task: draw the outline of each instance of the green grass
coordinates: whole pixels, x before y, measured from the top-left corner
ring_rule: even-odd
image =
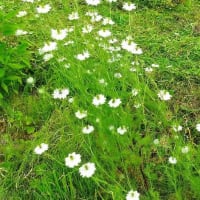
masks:
[[[199,178],[200,157],[199,134],[195,127],[200,119],[199,104],[200,90],[199,86],[200,70],[199,66],[200,44],[200,39],[197,27],[199,20],[200,3],[196,1],[176,5],[155,1],[151,5],[141,1],[137,1],[137,10],[129,13],[121,9],[121,3],[114,3],[110,6],[104,2],[97,7],[88,6],[82,1],[41,1],[52,5],[52,10],[47,14],[35,18],[35,8],[41,2],[25,3],[19,1],[4,1],[0,4],[3,8],[2,12],[13,13],[10,22],[19,28],[32,32],[32,34],[23,36],[8,36],[6,39],[8,43],[25,41],[29,46],[28,50],[31,55],[31,68],[25,71],[23,86],[19,89],[19,93],[8,96],[2,107],[2,115],[0,122],[0,199],[33,199],[100,200],[123,200],[131,189],[139,191],[141,200],[195,200],[200,199]],[[122,50],[118,52],[123,56],[118,60],[110,64],[111,54],[99,47],[100,42],[95,39],[98,30],[102,28],[101,23],[95,23],[93,32],[84,36],[81,31],[82,27],[89,23],[89,18],[84,14],[89,10],[97,11],[105,17],[111,17],[116,25],[106,26],[119,41],[129,35],[133,36],[134,40],[143,50],[143,54],[136,56]],[[52,41],[50,33],[51,28],[61,29],[72,26],[76,27],[74,32],[70,33],[64,41],[58,41],[58,49],[53,52],[54,58],[44,63],[42,56],[38,54],[38,50],[48,41]],[[81,165],[87,162],[94,162],[96,166],[96,173],[90,178],[82,178],[78,173],[79,166],[71,169],[66,166],[64,160],[70,152],[80,153],[82,157]],[[110,108],[107,103],[96,108],[92,103],[92,98],[98,94],[104,94],[107,98],[107,102],[112,98],[120,98],[123,102],[118,108]],[[70,88],[69,96],[75,99],[70,104],[67,99],[63,100],[52,99],[52,94],[55,88]],[[169,91],[172,96],[171,100],[165,102],[160,100],[157,95],[158,91],[163,89]],[[34,154],[35,147],[42,143],[49,143],[49,149],[41,155]],[[84,61],[79,61],[73,57],[85,50],[89,50],[91,58]],[[95,131],[88,135],[82,134],[82,127],[88,124],[95,126]],[[87,118],[80,120],[76,118],[74,113],[78,110],[87,110],[88,114]],[[68,14],[77,10],[81,18],[77,21],[67,21]],[[119,135],[116,130],[119,126],[126,126],[129,130],[123,135]],[[152,63],[160,65],[150,73],[145,72],[145,68],[150,67]],[[34,86],[27,85],[26,79],[31,76],[36,80]],[[14,17],[21,10],[26,10],[28,15],[21,18]],[[140,63],[136,66],[137,72],[130,72],[130,68],[133,61]],[[176,133],[172,128],[174,124],[183,126],[183,130]],[[170,156],[177,158],[177,164],[173,165],[167,161]],[[183,154],[180,149],[185,146],[189,146],[188,154]],[[132,96],[131,91],[135,88],[139,90],[138,96]],[[73,40],[74,44],[70,46],[62,45],[69,40]],[[99,84],[99,79],[104,79],[108,85]],[[114,77],[114,73],[122,73],[120,79]],[[153,139],[159,139],[160,143],[156,146]],[[134,107],[138,103],[142,105],[139,109]],[[70,64],[70,68],[66,69],[64,64]],[[109,129],[110,125],[115,127],[114,131]],[[44,93],[37,92],[42,88]],[[64,57],[65,61],[59,62]]]

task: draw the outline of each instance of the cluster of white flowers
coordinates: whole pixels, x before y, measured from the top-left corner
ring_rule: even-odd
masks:
[[[96,170],[96,167],[94,163],[89,162],[84,164],[79,168],[79,171],[80,175],[84,178],[89,178],[93,176]],[[81,155],[74,152],[69,154],[68,155],[65,159],[65,165],[70,168],[73,168],[78,166],[81,162]]]

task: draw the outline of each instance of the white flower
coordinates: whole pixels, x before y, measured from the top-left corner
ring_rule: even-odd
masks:
[[[172,127],[175,132],[179,132],[182,131],[183,127],[179,125],[175,125]]]
[[[19,18],[27,15],[27,12],[25,11],[19,11],[17,15],[15,16]]]
[[[158,94],[158,96],[161,100],[165,100],[166,101],[171,99],[171,95],[169,94],[170,93],[164,90],[160,90]]]
[[[67,46],[71,44],[74,44],[74,41],[71,40],[67,41],[65,44],[64,42],[64,46]]]
[[[117,128],[117,133],[121,134],[119,135],[123,135],[127,132],[127,128],[125,126],[121,126]]]
[[[17,31],[16,29],[15,35],[18,36],[29,34],[27,33],[29,32],[19,29]]]
[[[99,83],[106,86],[107,84],[108,83],[104,80],[106,79],[101,79],[100,78]]]
[[[67,155],[69,156],[65,158],[65,165],[70,168],[75,168],[73,167],[78,166],[81,161],[81,155],[79,154],[77,154],[74,152]]]
[[[200,123],[196,125],[196,129],[199,133],[200,132]]]
[[[71,20],[75,20],[79,19],[79,15],[78,12],[71,12],[73,13],[69,14],[68,19]]]
[[[103,17],[96,12],[88,12],[87,11],[86,16],[90,16],[91,18],[91,22],[99,22]]]
[[[98,33],[98,35],[105,38],[111,36],[111,32],[108,30],[99,30]]]
[[[96,96],[93,98],[92,104],[96,106],[103,105],[105,103],[106,99],[106,97],[104,95],[100,94]]]
[[[168,163],[175,164],[177,163],[177,159],[174,157],[169,157],[168,161],[170,162]]]
[[[113,20],[110,18],[107,17],[103,19],[102,24],[105,25],[109,24],[110,25],[114,25],[115,24]]]
[[[118,98],[114,99],[112,99],[108,102],[109,106],[114,108],[118,107],[121,103],[121,100]]]
[[[123,40],[121,44],[122,48],[133,54],[139,55],[143,53],[142,49],[138,47],[136,43],[132,41],[133,40],[129,37],[125,40]]]
[[[42,143],[41,144],[37,146],[34,150],[34,153],[40,155],[46,151],[48,150],[48,144]]]
[[[139,92],[139,90],[137,89],[132,89],[132,94],[133,96],[137,96]]]
[[[47,5],[37,7],[36,9],[39,14],[42,14],[47,13],[51,10],[51,6],[49,4],[45,4]]]
[[[78,119],[82,119],[86,117],[87,117],[87,111],[82,111],[78,110],[75,114],[75,115]]]
[[[94,127],[92,125],[88,125],[84,127],[83,126],[82,132],[85,134],[89,134],[93,132],[94,131]]]
[[[48,53],[44,55],[43,58],[44,61],[48,61],[54,57],[52,53]]]
[[[93,26],[91,25],[87,25],[82,28],[82,33],[86,33],[84,34],[89,33],[93,30]]]
[[[122,74],[120,73],[115,73],[114,76],[116,78],[122,78]]]
[[[155,68],[158,68],[159,66],[159,64],[152,64],[151,66]]]
[[[158,145],[160,143],[159,139],[154,139],[153,143],[156,145]]]
[[[151,67],[146,67],[145,70],[145,72],[149,72],[147,73],[153,72],[153,68]]]
[[[85,0],[88,5],[96,6],[101,3],[101,0]]]
[[[139,193],[136,191],[131,190],[131,192],[130,190],[126,196],[126,200],[139,200],[140,193]]]
[[[52,39],[58,40],[62,40],[66,38],[65,37],[67,36],[67,29],[63,29],[58,31],[59,30],[51,29],[51,35]]]
[[[89,163],[87,163],[83,165],[79,168],[79,172],[82,177],[87,177],[88,178],[92,176],[93,176],[94,172],[95,174],[96,168],[94,163],[87,162]]]
[[[31,85],[34,84],[35,81],[33,77],[29,77],[26,81],[27,83]]]
[[[73,97],[69,98],[68,101],[69,103],[73,103],[74,99]]]
[[[117,0],[107,0],[107,2],[112,3],[113,2],[117,2]]]
[[[24,2],[28,2],[33,3],[35,1],[33,0],[21,0]]]
[[[90,57],[90,55],[88,51],[85,51],[81,54],[76,55],[76,57],[77,59],[82,61]]]
[[[185,154],[189,152],[189,148],[190,147],[186,146],[182,148],[181,151],[181,152]]]
[[[57,49],[57,43],[55,42],[47,42],[49,43],[45,43],[43,47],[39,49],[39,53],[41,54],[45,54],[44,53],[52,51]]]
[[[69,92],[69,89],[65,88],[67,89],[55,89],[53,93],[54,94],[52,94],[54,99],[64,99],[68,96]]]
[[[122,8],[127,11],[131,11],[135,9],[136,9],[136,8],[135,4],[127,2],[125,3],[124,3]]]

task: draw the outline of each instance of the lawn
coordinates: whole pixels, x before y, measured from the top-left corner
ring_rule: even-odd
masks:
[[[42,199],[81,200],[200,200],[200,63],[200,0],[136,0],[130,2],[123,0],[3,0],[0,3],[0,188],[0,200],[38,200]]]

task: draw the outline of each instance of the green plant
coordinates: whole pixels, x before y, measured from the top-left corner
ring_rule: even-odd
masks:
[[[9,19],[10,15],[9,16],[1,14],[0,17],[1,24],[0,27],[1,32],[0,33],[1,38],[0,43],[0,99],[1,99],[5,98],[7,94],[11,94],[13,92],[17,93],[18,86],[22,83],[22,79],[24,75],[24,69],[30,67],[30,54],[27,50],[28,46],[26,42],[22,41],[17,42],[19,41],[13,36],[15,32],[16,28],[16,25],[12,24]]]

